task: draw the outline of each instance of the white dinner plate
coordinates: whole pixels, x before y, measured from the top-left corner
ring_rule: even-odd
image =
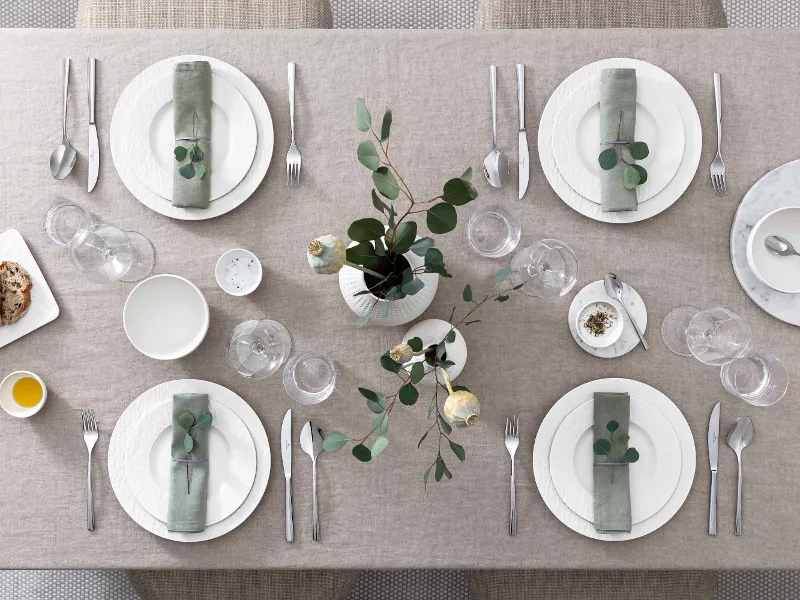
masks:
[[[788,256],[778,256],[769,251],[765,245],[766,238],[772,235],[778,236],[786,240],[793,245],[795,249],[800,248],[800,206],[787,206],[775,210],[764,215],[753,228],[748,239],[746,249],[748,264],[754,275],[762,282],[774,290],[788,294],[800,294],[800,257],[792,255]]]
[[[260,420],[249,404],[236,394],[220,385],[203,380],[183,379],[163,383],[148,390],[135,399],[122,414],[116,423],[109,442],[108,461],[109,477],[116,497],[127,514],[140,526],[157,536],[179,542],[198,542],[213,539],[232,531],[249,517],[261,501],[270,475],[271,457],[268,438]],[[255,444],[257,461],[255,481],[243,504],[228,518],[209,526],[201,533],[168,532],[166,523],[151,515],[136,499],[126,477],[125,454],[137,424],[147,414],[176,393],[206,393],[209,398],[233,411],[245,424]]]
[[[696,463],[696,451],[691,431],[682,413],[672,401],[659,391],[643,383],[632,380],[619,378],[609,378],[592,381],[573,389],[556,402],[542,421],[535,438],[533,453],[533,467],[536,484],[542,498],[551,512],[569,528],[587,537],[605,541],[621,541],[639,538],[652,532],[664,525],[675,515],[687,498],[694,478]],[[630,533],[597,533],[593,523],[581,517],[570,509],[561,498],[552,480],[549,457],[553,440],[560,425],[570,412],[591,398],[595,392],[625,392],[652,405],[668,420],[678,438],[681,452],[681,469],[678,484],[674,492],[662,509],[648,519],[633,525]]]
[[[564,178],[575,191],[597,204],[601,203],[600,180],[602,171],[597,158],[602,149],[600,137],[600,77],[587,81],[571,94],[558,111],[552,137],[552,148],[558,168]],[[646,141],[650,152],[647,158],[636,162],[648,171],[647,181],[636,188],[639,203],[649,200],[665,188],[678,171],[684,151],[684,128],[680,113],[661,82],[643,76],[637,78],[636,141]]]
[[[674,430],[664,416],[650,404],[635,397],[630,397],[630,411],[629,446],[637,449],[640,459],[629,466],[629,474],[632,524],[639,523],[655,515],[666,503],[673,494],[678,484],[681,467],[681,448]],[[574,512],[587,521],[594,522],[594,499],[593,462],[598,459],[593,452],[594,400],[589,398],[566,417],[557,430],[550,451],[550,471],[554,485],[565,504]]]
[[[615,58],[601,60],[583,67],[565,79],[552,94],[543,111],[538,132],[538,149],[543,171],[550,185],[566,204],[581,214],[595,220],[612,223],[627,223],[640,221],[656,215],[665,210],[680,198],[693,179],[698,167],[702,148],[702,130],[697,110],[687,92],[670,74],[651,64],[636,59]],[[599,76],[603,68],[635,68],[638,75],[659,82],[675,104],[681,116],[685,133],[684,153],[677,173],[664,189],[646,202],[641,203],[636,211],[612,212],[604,213],[600,205],[588,199],[573,189],[560,173],[553,153],[552,142],[556,116],[563,103],[578,87]]]
[[[178,145],[190,147],[190,142],[176,142],[174,133],[173,86],[172,76],[166,76],[157,80],[139,95],[129,111],[125,140],[128,156],[138,157],[132,163],[136,176],[151,190],[169,202],[173,193],[173,175],[176,171],[176,160],[173,149]],[[212,75],[212,124],[209,157],[211,162],[206,176],[210,177],[211,201],[216,200],[233,190],[244,178],[251,167],[257,148],[257,128],[252,111],[242,95],[235,87],[218,75]]]
[[[252,437],[241,419],[223,404],[209,399],[209,410],[213,416],[208,436],[209,452],[209,466],[206,525],[213,525],[232,515],[245,500],[251,489],[256,475],[256,451]],[[172,400],[167,400],[141,419],[129,441],[125,456],[126,476],[129,485],[140,504],[152,515],[163,522],[167,523],[171,473],[172,411]]]

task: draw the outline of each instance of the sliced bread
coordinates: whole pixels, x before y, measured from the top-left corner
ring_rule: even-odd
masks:
[[[31,304],[31,294],[32,282],[29,275],[19,264],[10,261],[0,262],[0,324],[5,325],[13,324],[24,316]]]

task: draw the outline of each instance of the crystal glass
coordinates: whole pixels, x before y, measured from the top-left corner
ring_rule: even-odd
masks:
[[[577,280],[578,264],[574,252],[565,244],[557,240],[545,239],[519,251],[515,256],[511,264],[513,281],[516,285],[524,284],[520,291],[527,295],[537,297],[564,296],[573,288]]]
[[[51,196],[39,200],[36,205],[36,212],[41,215],[40,228],[37,243],[43,247],[67,247],[75,236],[84,233],[93,226],[93,219],[90,213],[75,203],[65,198]]]
[[[669,313],[662,324],[662,338],[669,349],[676,354],[683,356],[693,356],[705,364],[719,366],[748,354],[752,338],[752,333],[748,325],[736,314],[724,307],[714,307],[699,311],[696,307],[683,306],[675,309]]]
[[[262,379],[274,374],[286,360],[291,350],[291,337],[288,331],[281,323],[271,320],[249,320],[238,325],[234,329],[226,344],[225,351],[229,364],[243,377],[254,379]]]
[[[788,373],[786,368],[778,358],[768,352],[755,352],[744,357],[733,360],[723,365],[721,369],[721,378],[723,386],[730,394],[743,400],[755,406],[769,406],[779,401],[785,394],[788,388]]]
[[[69,243],[70,258],[77,269],[93,281],[104,283],[112,281],[134,282],[145,278],[152,270],[155,259],[155,252],[149,239],[137,232],[124,232],[113,226],[105,224],[97,224],[75,236]]]
[[[482,256],[494,258],[507,255],[515,248],[519,242],[521,234],[521,227],[519,221],[510,211],[499,205],[489,205],[480,208],[474,212],[468,223],[467,230],[468,241],[473,250]]]
[[[313,352],[307,352],[292,357],[287,363],[283,373],[283,381],[286,391],[293,399],[302,404],[311,405],[320,403],[329,397],[335,388],[337,373],[336,367],[332,360],[321,354]]]

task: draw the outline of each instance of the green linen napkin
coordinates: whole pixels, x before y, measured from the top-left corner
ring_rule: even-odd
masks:
[[[622,110],[622,120],[619,138],[624,141],[635,141],[637,84],[636,69],[603,69],[601,73],[600,90],[600,142],[610,142],[618,140],[619,114]],[[634,211],[638,209],[637,189],[629,190],[624,187],[622,173],[626,165],[622,161],[618,161],[617,166],[610,170],[602,170],[600,177],[601,181],[601,206],[603,212]],[[621,151],[627,162],[633,162],[627,147],[619,146]],[[610,147],[604,145],[600,147],[600,151]]]
[[[621,532],[629,532],[632,526],[629,478],[629,464],[612,466],[594,465],[594,524],[597,531],[602,533]],[[613,443],[612,456],[594,455],[594,462],[618,462],[629,446],[626,440],[623,444],[618,441],[622,435],[627,436],[629,431],[630,398],[628,393],[615,393],[599,392],[594,394],[594,442],[600,439],[608,440],[612,433],[606,428],[609,421],[615,421],[620,425],[613,435]]]
[[[176,532],[202,532],[206,527],[207,488],[209,469],[208,456],[208,431],[196,426],[191,432],[195,442],[189,459],[200,461],[191,463],[172,461],[168,513],[168,530]],[[185,459],[184,439],[186,432],[177,422],[177,416],[183,412],[189,412],[197,418],[209,408],[208,394],[183,393],[173,395],[171,457],[180,461]],[[190,485],[187,494],[187,464],[189,465]]]
[[[175,146],[184,146],[189,151],[195,142],[203,154],[203,160],[194,163],[195,175],[188,179],[178,171],[189,162],[191,153],[182,161],[175,161],[173,173],[173,191],[172,206],[204,209],[210,206],[210,154],[209,150],[211,133],[211,69],[209,63],[205,61],[177,63],[173,75],[173,101]],[[205,170],[202,178],[197,170],[201,164]],[[196,141],[179,139],[197,137],[204,138]]]

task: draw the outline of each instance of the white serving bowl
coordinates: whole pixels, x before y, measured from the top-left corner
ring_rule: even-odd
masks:
[[[15,371],[6,376],[0,383],[0,405],[9,415],[19,418],[27,418],[39,412],[44,405],[47,397],[47,388],[43,380],[37,374],[27,371]],[[16,382],[25,377],[30,377],[38,381],[42,388],[42,398],[36,405],[30,408],[26,408],[21,406],[14,401],[12,394],[13,387]]]
[[[594,301],[584,306],[579,310],[576,321],[576,325],[579,337],[587,344],[595,348],[604,348],[613,345],[620,337],[624,328],[624,324],[621,312],[614,304],[604,301]],[[596,336],[584,326],[585,320],[598,310],[602,310],[609,314],[613,320],[611,327],[605,331],[602,335]]]
[[[746,253],[749,267],[759,280],[771,288],[783,293],[794,294],[800,293],[800,256],[778,256],[773,254],[765,247],[765,239],[773,234],[784,238],[793,244],[796,248],[800,248],[800,206],[778,208],[767,214],[759,220],[753,228],[748,239]]]
[[[130,341],[142,354],[158,360],[174,360],[188,355],[200,345],[208,331],[210,318],[208,305],[201,291],[193,284],[184,278],[174,275],[165,274],[151,277],[139,283],[131,292],[126,301],[123,312],[123,322],[125,331]]]
[[[262,280],[263,272],[262,266],[256,255],[246,249],[233,249],[226,252],[218,259],[215,269],[215,278],[220,288],[227,293],[234,296],[245,296],[256,290]]]

